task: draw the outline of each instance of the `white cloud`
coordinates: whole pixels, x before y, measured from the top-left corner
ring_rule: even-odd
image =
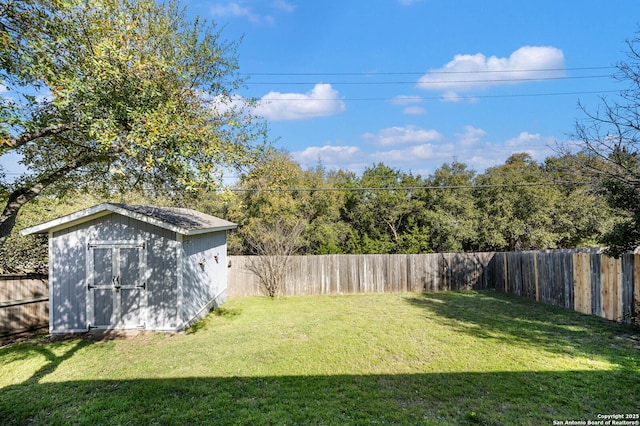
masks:
[[[426,109],[420,106],[409,106],[403,109],[403,113],[407,115],[421,115],[426,113]]]
[[[532,134],[525,131],[520,133],[517,137],[510,139],[506,141],[506,145],[510,147],[525,147],[533,145],[538,145],[542,142],[542,138],[540,134]]]
[[[243,18],[253,23],[262,24],[274,24],[275,20],[274,16],[267,14],[263,14],[256,12],[254,8],[245,5],[243,0],[237,0],[225,4],[219,3],[215,4],[209,9],[212,16],[217,17],[222,17]],[[297,6],[284,0],[275,0],[271,2],[270,6],[274,11],[279,12],[292,13],[297,7]]]
[[[403,165],[405,166],[402,168],[407,168],[406,165],[410,165],[417,160],[421,161],[451,158],[454,154],[455,148],[453,144],[437,145],[427,143],[408,147],[404,149],[376,152],[373,156],[376,160],[392,165],[395,163]]]
[[[256,114],[270,120],[299,120],[317,117],[334,115],[345,111],[346,107],[345,103],[339,97],[339,93],[329,84],[318,83],[312,90],[306,93],[290,93],[270,92],[261,98],[255,110]]]
[[[482,129],[478,128],[469,125],[464,127],[464,133],[459,133],[455,134],[458,142],[459,143],[464,146],[474,146],[478,144],[488,133]]]
[[[274,18],[269,15],[261,15],[257,13],[249,7],[241,5],[241,2],[231,2],[225,5],[217,3],[210,8],[210,13],[215,17],[232,17],[245,18],[254,23],[267,23],[271,24],[274,22]]]
[[[446,92],[442,94],[442,101],[447,102],[456,103],[461,102],[465,100],[466,99],[462,97],[457,93],[453,91],[446,91]]]
[[[227,96],[218,95],[213,98],[208,98],[211,99],[211,108],[220,113],[221,115],[233,110],[236,111],[240,111],[245,110],[248,106],[247,101],[243,97],[239,95],[235,95]],[[207,100],[207,97],[203,94],[205,101]]]
[[[443,91],[448,92],[448,97],[455,100],[457,92],[506,84],[513,84],[537,79],[564,76],[564,53],[558,48],[547,46],[524,46],[513,52],[508,58],[488,57],[480,53],[474,55],[464,54],[455,55],[454,59],[441,68],[432,70],[419,79],[417,85],[420,89]]]
[[[4,82],[0,82],[0,94],[9,92],[9,88],[2,83]]]
[[[339,163],[350,162],[360,154],[360,148],[353,146],[345,146],[326,145],[319,147],[315,146],[309,147],[302,151],[298,151],[291,154],[295,161],[307,165],[311,165],[320,162],[326,165],[331,165]]]
[[[433,142],[442,139],[442,135],[438,132],[434,130],[428,130],[412,125],[404,127],[396,127],[386,128],[379,131],[378,134],[368,133],[363,134],[362,138],[371,142],[377,145],[385,146],[407,144],[423,144],[429,142]]]
[[[272,4],[273,8],[284,11],[284,12],[291,13],[297,8],[297,6],[287,2],[288,1],[282,0],[275,0]]]
[[[396,105],[405,106],[402,113],[409,115],[421,115],[426,113],[426,109],[423,107],[416,104],[423,102],[423,98],[419,96],[400,95],[393,98],[391,102]]]

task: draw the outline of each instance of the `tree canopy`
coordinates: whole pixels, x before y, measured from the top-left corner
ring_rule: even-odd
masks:
[[[640,31],[634,37],[627,41],[628,50],[627,59],[617,65],[618,71],[614,77],[626,86],[617,96],[602,97],[599,106],[593,111],[580,104],[584,116],[576,121],[575,132],[573,139],[580,149],[580,156],[576,165],[590,178],[599,185],[610,206],[618,210],[623,217],[605,237],[604,241],[609,247],[610,254],[619,255],[640,245]]]
[[[381,163],[367,167],[360,176],[340,170],[328,172],[321,166],[304,170],[286,153],[271,152],[251,173],[246,173],[228,194],[213,194],[198,200],[195,207],[212,214],[221,216],[240,224],[238,230],[230,236],[229,249],[234,254],[252,254],[244,237],[265,224],[281,223],[301,223],[306,227],[296,254],[320,254],[415,253],[524,250],[589,247],[602,246],[604,235],[620,220],[617,212],[608,205],[603,194],[590,184],[575,166],[576,155],[550,157],[540,164],[527,153],[514,154],[503,163],[478,175],[466,165],[457,161],[442,166],[426,177],[398,170]]]
[[[5,183],[9,193],[4,211],[0,217],[0,246],[11,231],[19,208],[46,189],[58,192],[91,184],[92,190],[119,191],[142,187],[156,192],[185,191],[220,185],[223,170],[252,163],[261,151],[266,135],[265,124],[232,101],[233,92],[243,83],[238,73],[237,42],[224,41],[214,25],[199,21],[189,22],[174,0],[159,4],[152,0],[98,0],[89,2],[52,0],[8,0],[0,4],[0,83],[5,90],[0,90],[0,155],[18,155],[27,171],[15,181]]]

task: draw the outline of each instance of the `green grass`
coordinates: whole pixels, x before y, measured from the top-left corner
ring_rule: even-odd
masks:
[[[640,344],[631,329],[596,318],[496,293],[443,293],[429,294],[326,296],[280,299],[253,298],[232,300],[186,333],[177,335],[147,334],[125,340],[93,340],[31,341],[0,349],[0,424],[11,424],[411,424],[550,425],[555,420],[596,420],[598,414],[640,414]]]

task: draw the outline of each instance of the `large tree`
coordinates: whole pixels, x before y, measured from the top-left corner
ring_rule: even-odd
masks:
[[[528,153],[518,153],[510,156],[503,165],[492,167],[476,178],[476,200],[478,211],[480,212],[478,238],[480,249],[488,251],[501,250],[507,251],[555,248],[558,237],[554,231],[553,225],[560,192],[544,169]]]
[[[580,104],[584,117],[576,121],[576,129],[572,143],[577,143],[581,152],[579,165],[602,189],[611,207],[617,209],[624,217],[605,238],[611,254],[618,255],[640,245],[640,32],[627,42],[628,48],[627,59],[617,64],[618,71],[613,77],[626,86],[617,96],[603,97],[597,109],[591,110]],[[567,152],[573,147],[569,145]]]
[[[477,232],[479,212],[476,207],[473,191],[469,188],[473,183],[475,172],[462,163],[455,161],[450,164],[444,164],[434,172],[427,182],[430,186],[442,188],[428,191],[425,201],[426,208],[425,221],[428,225],[429,232],[430,248],[436,253],[469,251],[477,248]]]
[[[234,102],[234,91],[243,83],[238,71],[237,42],[224,41],[214,25],[186,19],[183,10],[172,0],[160,4],[152,0],[95,0],[90,2],[51,0],[1,0],[0,8],[0,157],[12,154],[21,159],[26,172],[8,185],[9,193],[0,221],[0,247],[12,231],[19,208],[45,190],[59,191],[92,183],[92,187],[110,191],[141,187],[151,190],[174,193],[220,184],[222,170],[250,163],[259,151],[265,136],[264,124]]]

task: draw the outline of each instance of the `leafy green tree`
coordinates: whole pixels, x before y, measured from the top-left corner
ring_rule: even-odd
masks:
[[[608,204],[603,192],[590,179],[579,166],[584,159],[582,154],[566,154],[561,156],[547,158],[544,165],[545,171],[549,178],[557,182],[566,182],[556,188],[560,191],[560,197],[555,198],[556,202],[554,209],[553,229],[557,236],[557,248],[599,247],[603,245],[603,236],[612,230],[619,218],[615,211]]]
[[[478,237],[480,250],[486,251],[501,250],[511,251],[547,248],[555,248],[557,239],[553,230],[554,214],[560,193],[541,166],[526,153],[518,153],[509,157],[503,165],[490,168],[476,179],[476,185],[486,187],[477,189],[476,193],[478,209],[480,213]]]
[[[477,247],[477,239],[478,213],[473,192],[470,187],[473,183],[475,172],[468,169],[465,164],[456,161],[449,164],[445,164],[435,171],[428,181],[429,186],[439,186],[444,188],[430,190],[425,201],[426,209],[424,221],[428,223],[430,246],[435,252],[457,252],[473,250]]]
[[[303,171],[300,183],[301,187],[311,189],[307,191],[303,191],[298,194],[300,203],[300,214],[309,224],[303,236],[306,242],[306,254],[339,254],[344,252],[344,245],[349,235],[350,226],[342,220],[341,212],[346,200],[346,191],[335,190],[345,185],[349,178],[349,174],[340,171],[336,172],[329,172],[321,165]]]
[[[10,190],[0,221],[0,246],[7,240],[21,207],[46,190],[52,194],[89,184],[106,192],[145,187],[160,193],[177,193],[220,184],[221,170],[251,163],[260,152],[261,142],[265,136],[265,127],[241,107],[234,107],[233,92],[241,85],[236,54],[237,43],[224,41],[215,27],[199,21],[189,22],[174,0],[159,4],[152,0],[97,0],[93,1],[15,0],[0,4],[0,83],[8,89],[0,94],[0,156],[17,153],[26,169],[24,175],[8,185]]]
[[[424,186],[421,178],[388,167],[380,163],[364,171],[362,177],[353,181],[351,185],[361,190],[349,192],[345,201],[344,216],[353,229],[351,233],[350,240],[346,243],[352,252],[365,253],[394,253],[403,250],[407,244],[407,239],[403,237],[409,225],[416,227],[415,216],[423,207],[422,203],[414,196],[410,188]]]
[[[575,130],[571,143],[565,147],[565,151],[575,150],[575,143],[581,151],[581,160],[578,165],[582,172],[599,184],[611,207],[617,210],[623,218],[607,234],[604,239],[605,244],[609,245],[609,252],[616,256],[636,248],[640,243],[640,175],[640,30],[633,38],[627,41],[628,49],[627,58],[617,65],[618,70],[613,77],[625,86],[617,96],[602,97],[600,104],[593,112],[580,103],[584,116],[576,121]]]
[[[254,228],[264,229],[277,223],[285,227],[300,222],[300,205],[297,192],[290,190],[298,187],[302,174],[302,168],[292,160],[289,154],[274,150],[269,150],[247,173],[243,174],[236,188],[239,208],[236,212],[238,216],[228,218],[240,225],[238,232],[242,240],[242,253],[250,253],[252,249],[245,236],[255,234]],[[300,226],[306,227],[307,223],[304,219]]]

